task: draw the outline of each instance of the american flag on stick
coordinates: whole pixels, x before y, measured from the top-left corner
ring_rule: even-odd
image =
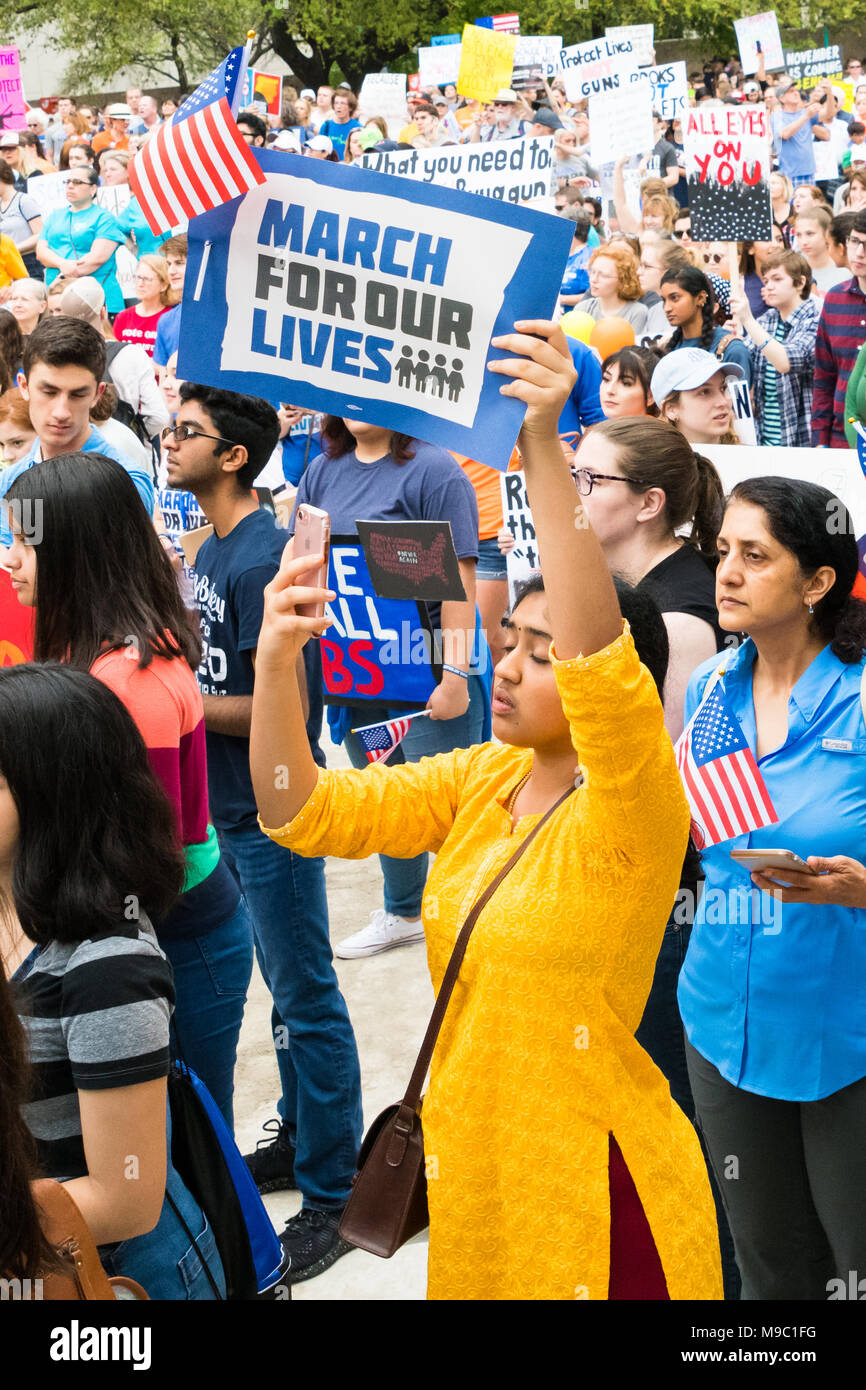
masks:
[[[239,131],[234,114],[240,99],[247,62],[245,48],[237,47],[182,104],[169,122],[164,123],[136,154],[130,165],[130,184],[155,235],[171,230],[185,221],[240,196],[265,181],[265,176]]]
[[[778,822],[778,816],[752,753],[747,744],[738,721],[728,706],[722,684],[717,680],[675,746],[677,762],[692,817],[692,837],[697,848],[701,849]]]
[[[386,759],[405,737],[409,730],[411,719],[430,714],[427,709],[394,720],[356,728],[351,731],[358,735],[365,751],[368,762],[377,762]]]
[[[475,21],[476,25],[492,29],[497,32],[514,33],[519,35],[520,31],[519,13],[511,13],[480,18]]]

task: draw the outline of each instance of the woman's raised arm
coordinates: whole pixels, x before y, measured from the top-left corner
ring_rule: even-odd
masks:
[[[525,401],[528,407],[519,440],[528,494],[540,551],[556,655],[560,660],[589,655],[609,645],[622,631],[621,613],[608,566],[590,525],[558,437],[559,416],[576,378],[563,332],[554,322],[534,320],[515,323],[515,332],[493,340],[493,345],[515,355],[490,363],[488,369],[512,378],[500,388],[501,394]]]

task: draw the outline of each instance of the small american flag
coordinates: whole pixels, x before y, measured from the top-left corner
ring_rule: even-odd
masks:
[[[480,18],[475,21],[476,25],[492,29],[497,32],[520,34],[519,13],[513,13]]]
[[[728,706],[721,683],[717,681],[710,693],[700,706],[676,745],[677,762],[692,816],[692,837],[697,848],[701,849],[776,823],[778,817],[753,755],[747,744],[738,721]]]
[[[233,114],[241,91],[240,80],[246,66],[244,49],[238,46],[183,103],[170,121],[163,124],[137,153],[130,166],[130,183],[153,233],[158,235],[237,197],[265,181],[265,176],[239,131]]]
[[[383,761],[399,744],[409,731],[410,718],[399,719],[369,726],[355,730],[359,737],[369,762]]]

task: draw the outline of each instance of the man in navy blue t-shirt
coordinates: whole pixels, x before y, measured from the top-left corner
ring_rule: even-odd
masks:
[[[270,512],[260,508],[251,486],[276,446],[280,426],[273,407],[254,397],[184,382],[174,432],[166,441],[168,486],[192,491],[214,530],[201,546],[195,561],[195,591],[201,615],[204,649],[199,675],[206,723],[210,810],[223,851],[240,884],[252,915],[259,966],[273,997],[272,1026],[282,1089],[275,1137],[246,1159],[261,1191],[297,1188],[303,1196],[302,1212],[287,1222],[281,1241],[292,1262],[289,1277],[293,1283],[318,1275],[349,1249],[336,1230],[355,1170],[362,1125],[359,1063],[354,1034],[332,964],[323,859],[304,859],[277,845],[260,831],[249,769],[249,738],[256,649],[263,611],[263,590],[277,572],[286,537]],[[312,665],[318,655],[318,644],[310,642],[304,652],[307,689],[320,700],[321,684]],[[314,733],[310,743],[317,761],[324,762]]]

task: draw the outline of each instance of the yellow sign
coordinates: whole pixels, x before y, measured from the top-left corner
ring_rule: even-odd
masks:
[[[466,24],[463,30],[461,59],[457,84],[457,92],[466,97],[483,101],[492,101],[500,89],[510,87],[511,83],[517,35],[501,33],[483,27]]]

